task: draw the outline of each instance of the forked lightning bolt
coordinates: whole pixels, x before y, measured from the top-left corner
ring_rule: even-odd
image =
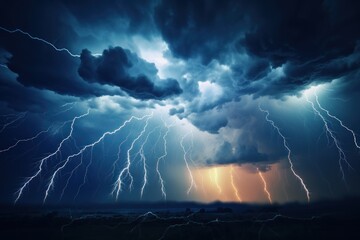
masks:
[[[114,162],[112,168],[111,175],[110,173],[111,177],[114,177],[116,168],[117,165],[120,160],[121,150],[122,145],[126,142],[127,142],[131,134],[131,130],[130,132],[123,141],[119,144],[118,149],[117,158]]]
[[[222,192],[222,190],[219,184],[218,179],[218,169],[216,168],[212,169],[214,170],[214,181],[220,195]]]
[[[72,135],[74,128],[75,121],[89,115],[90,111],[90,109],[88,109],[87,113],[83,114],[79,116],[74,117],[71,123],[71,129],[67,137],[62,140],[55,151],[52,153],[41,159],[40,162],[38,169],[38,170],[35,174],[28,178],[25,182],[20,188],[17,192],[17,196],[15,200],[15,204],[18,201],[22,194],[25,188],[29,185],[31,181],[35,178],[42,172],[43,166],[46,162],[46,161],[52,157],[57,155],[61,150],[62,147],[64,143],[72,137]]]
[[[191,170],[188,163],[187,158],[188,153],[191,148],[191,145],[190,148],[187,150],[185,150],[184,143],[184,139],[190,134],[188,133],[183,136],[180,142],[181,148],[182,148],[184,153],[184,157],[183,158],[189,175],[190,181],[190,185],[187,191],[187,194],[189,194],[193,187],[196,188],[197,188],[196,184],[193,177]]]
[[[319,116],[321,119],[327,132],[333,140],[334,143],[338,151],[339,157],[339,165],[342,176],[342,178],[346,185],[345,175],[342,164],[342,162],[344,162],[351,168],[352,168],[349,162],[347,161],[346,156],[340,145],[339,141],[338,140],[335,136],[333,130],[331,130],[326,119],[324,117],[315,107],[314,103],[313,102],[309,100],[308,96],[305,94],[306,101],[310,104],[315,114]]]
[[[159,169],[159,165],[161,160],[164,160],[168,153],[167,152],[167,142],[166,138],[170,130],[170,128],[174,126],[174,124],[169,125],[167,124],[163,121],[163,122],[165,126],[166,130],[163,136],[164,150],[164,154],[160,156],[157,160],[156,165],[156,171],[159,178],[160,183],[161,187],[162,196],[166,199],[166,193],[164,181],[162,177],[161,173]]]
[[[271,205],[272,203],[272,198],[270,193],[267,188],[267,183],[260,170],[258,168],[257,170],[259,175],[263,183],[264,187],[263,189],[264,191],[267,195],[268,199]]]
[[[146,157],[144,151],[144,147],[147,142],[148,142],[149,136],[159,127],[157,127],[148,133],[145,139],[141,145],[139,152],[143,166],[144,175],[143,178],[143,185],[142,185],[140,194],[141,198],[142,198],[144,190],[147,184],[147,168]]]
[[[20,33],[32,39],[33,40],[39,41],[51,47],[55,50],[59,52],[65,52],[71,56],[74,57],[81,57],[79,56],[81,55],[72,53],[69,49],[65,48],[59,48],[55,46],[55,45],[48,41],[39,37],[34,36],[27,32],[20,29],[8,30],[10,29],[5,28],[0,26],[0,29],[7,32],[11,34],[16,33]],[[102,55],[100,54],[94,54],[92,55],[97,56]]]
[[[317,104],[320,109],[326,112],[326,113],[330,118],[334,119],[339,122],[340,125],[345,129],[351,133],[353,137],[354,144],[359,150],[360,148],[360,147],[357,141],[357,138],[355,132],[344,124],[343,123],[340,119],[333,115],[327,110],[322,107],[318,99],[318,97],[316,93],[314,93],[316,101]]]
[[[237,188],[234,181],[234,169],[232,165],[231,166],[230,170],[231,184],[233,189],[236,197],[239,202],[242,202],[242,200],[240,196]]]
[[[79,156],[84,153],[87,149],[92,148],[103,140],[106,136],[111,135],[112,135],[118,132],[134,119],[141,120],[149,116],[150,115],[146,115],[140,118],[133,116],[129,119],[124,122],[121,126],[116,129],[112,131],[108,131],[104,133],[103,134],[99,139],[94,142],[90,144],[86,145],[82,148],[76,153],[68,156],[67,158],[62,165],[55,170],[50,179],[45,194],[43,201],[45,202],[48,196],[51,189],[53,188],[54,184],[55,178],[60,171],[65,168],[69,161],[74,158]]]
[[[133,177],[130,172],[131,162],[131,156],[130,154],[136,142],[142,137],[146,130],[148,126],[149,120],[152,118],[153,114],[152,112],[150,115],[146,115],[141,119],[145,119],[146,117],[146,122],[142,130],[138,136],[132,141],[131,145],[127,151],[127,159],[126,166],[121,170],[115,183],[114,182],[114,187],[112,193],[112,194],[116,192],[116,199],[118,199],[118,197],[122,189],[122,186],[123,176],[128,176],[130,179],[129,189],[131,190],[132,189],[133,181]]]
[[[298,175],[294,169],[293,164],[291,157],[291,151],[287,143],[286,139],[278,127],[273,120],[269,119],[269,115],[270,115],[269,111],[262,109],[260,105],[258,106],[260,111],[266,113],[266,121],[268,122],[275,128],[279,135],[283,140],[283,144],[288,153],[287,157],[290,165],[290,168],[293,174],[300,182],[303,188],[306,193],[308,202],[310,201],[310,193],[307,187],[302,178]]]
[[[48,129],[38,132],[37,134],[32,137],[18,140],[17,142],[10,146],[6,148],[2,149],[0,149],[0,153],[6,152],[11,150],[12,149],[16,147],[21,143],[31,141],[36,139],[41,135],[45,133],[49,132],[49,131],[51,127],[51,125]]]

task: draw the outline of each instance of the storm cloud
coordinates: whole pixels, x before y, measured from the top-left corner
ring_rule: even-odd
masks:
[[[83,50],[81,56],[81,64],[78,71],[81,77],[88,82],[98,82],[114,86],[118,86],[131,96],[142,99],[164,99],[174,95],[179,95],[182,91],[177,81],[173,79],[164,79],[166,80],[157,79],[156,75],[157,71],[155,67],[149,63],[147,63],[133,55],[133,60],[132,62],[128,56],[132,54],[118,46],[104,51],[101,57],[92,56],[88,50]],[[149,76],[141,72],[137,74],[136,69],[131,75],[130,71],[136,67],[133,65],[142,65],[142,69],[148,69]]]

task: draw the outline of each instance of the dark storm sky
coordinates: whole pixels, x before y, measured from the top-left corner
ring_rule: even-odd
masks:
[[[27,202],[41,202],[52,173],[66,157],[98,139],[104,132],[114,130],[132,115],[140,116],[154,112],[147,131],[135,145],[131,171],[136,179],[133,191],[126,189],[122,199],[129,201],[139,200],[139,190],[142,184],[143,170],[138,152],[148,133],[148,140],[143,148],[148,158],[149,181],[142,200],[163,200],[155,170],[157,160],[164,152],[163,137],[167,129],[164,124],[178,123],[167,134],[168,154],[161,167],[168,191],[168,198],[174,200],[208,200],[195,192],[186,194],[189,182],[180,142],[185,133],[189,132],[185,139],[186,156],[192,168],[236,164],[250,172],[257,168],[267,173],[276,167],[288,173],[289,165],[282,139],[266,120],[258,105],[266,109],[287,140],[296,169],[303,178],[315,199],[334,198],[359,194],[359,149],[355,146],[353,135],[332,118],[326,117],[352,169],[344,160],[340,161],[346,175],[345,181],[341,177],[338,160],[338,149],[332,138],[326,133],[320,117],[315,115],[304,96],[304,91],[312,86],[318,86],[317,91],[321,104],[356,133],[360,133],[358,105],[360,101],[360,3],[356,1],[281,0],[199,1],[184,0],[180,1],[14,1],[3,3],[0,12],[0,110],[1,116],[0,149],[6,149],[20,139],[30,138],[42,130],[51,129],[32,141],[22,143],[8,151],[0,152],[0,202],[13,202],[19,189],[25,181],[37,171],[41,159],[55,151],[70,130],[69,121],[90,109],[90,114],[76,122],[73,137],[62,146],[61,152],[48,161],[41,174],[27,186],[20,201]],[[110,194],[116,176],[111,175],[112,165],[119,154],[121,162],[114,170],[117,175],[126,158],[126,151],[143,128],[145,122],[133,122],[119,134],[108,138],[70,163],[55,179],[56,184],[49,198],[53,203],[79,201],[84,202],[104,202],[113,201]],[[302,189],[293,178],[294,189],[287,189],[293,200],[303,201]],[[119,144],[127,138],[122,151],[118,154]],[[315,101],[314,92],[308,91],[310,100]],[[284,196],[274,194],[280,202],[285,201]]]

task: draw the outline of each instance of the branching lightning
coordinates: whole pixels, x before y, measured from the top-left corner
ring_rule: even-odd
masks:
[[[264,191],[267,195],[268,199],[271,205],[272,203],[272,198],[270,193],[267,188],[267,183],[264,177],[259,169],[257,169],[259,175],[263,183],[264,187],[263,189]]]
[[[166,193],[164,181],[163,179],[160,171],[159,168],[160,161],[165,159],[168,153],[167,150],[167,142],[166,138],[170,130],[170,128],[174,126],[174,124],[169,125],[163,121],[163,122],[165,126],[166,130],[163,136],[164,150],[164,154],[160,156],[157,160],[156,165],[156,171],[160,182],[162,195],[166,200],[167,195],[166,194]]]
[[[18,33],[20,33],[32,39],[33,40],[39,41],[49,46],[55,50],[59,52],[65,52],[71,56],[74,57],[81,57],[79,56],[81,55],[72,53],[69,49],[65,48],[59,48],[50,42],[42,38],[34,36],[27,32],[20,29],[17,29],[11,30],[0,26],[0,29],[7,32],[11,34]],[[98,56],[102,54],[97,53],[92,55],[97,56]]]
[[[108,131],[103,134],[99,139],[92,143],[84,146],[81,150],[76,153],[69,156],[67,158],[62,165],[55,170],[50,179],[45,194],[43,201],[45,202],[48,196],[51,189],[53,188],[54,184],[55,178],[60,171],[65,168],[69,161],[74,158],[80,156],[85,151],[90,148],[92,148],[99,143],[108,135],[112,135],[118,132],[130,122],[134,119],[141,120],[151,115],[146,115],[140,118],[132,116],[131,118],[127,120],[118,128],[112,131]]]
[[[48,129],[38,132],[37,134],[32,137],[18,140],[17,142],[10,146],[6,148],[2,149],[0,149],[0,153],[6,152],[9,151],[14,148],[18,146],[20,143],[32,141],[36,139],[41,135],[45,133],[48,133],[51,127],[51,125]]]
[[[130,179],[129,189],[132,190],[133,180],[133,178],[130,172],[131,160],[131,156],[130,154],[136,142],[142,137],[146,130],[149,122],[149,119],[151,119],[153,115],[153,113],[149,114],[151,115],[146,115],[141,118],[141,120],[146,119],[145,125],[139,135],[132,141],[131,145],[127,151],[127,159],[126,166],[121,170],[115,183],[114,186],[112,193],[113,195],[116,191],[116,199],[118,199],[118,197],[122,189],[122,186],[123,176],[128,176]]]
[[[328,110],[323,108],[320,103],[318,97],[316,93],[314,93],[316,101],[317,104],[320,109],[326,112],[326,113],[330,118],[334,119],[339,122],[340,125],[345,129],[351,133],[353,137],[354,145],[359,149],[360,149],[355,132],[344,124],[343,123],[340,119],[335,116],[331,114],[330,113]]]
[[[347,161],[346,156],[342,148],[341,147],[339,142],[337,138],[335,137],[334,132],[329,126],[327,121],[323,115],[316,109],[314,103],[311,101],[309,99],[306,93],[305,95],[306,101],[310,104],[315,114],[319,116],[321,119],[323,123],[327,133],[327,135],[328,133],[333,140],[333,141],[338,151],[339,157],[339,163],[340,171],[342,175],[342,178],[346,185],[345,173],[342,164],[342,162],[344,162],[351,168],[352,168],[349,162]]]
[[[196,184],[193,177],[192,173],[187,160],[187,156],[189,151],[192,147],[191,146],[187,149],[189,150],[185,150],[184,143],[183,145],[184,139],[190,134],[185,134],[181,139],[180,143],[181,147],[182,148],[184,153],[184,157],[183,158],[189,175],[190,181],[190,185],[187,191],[188,196],[193,187],[196,188],[197,188]]]
[[[114,162],[112,168],[111,175],[110,173],[111,177],[114,177],[115,173],[116,167],[117,166],[119,161],[120,161],[121,149],[122,145],[126,142],[127,142],[131,134],[131,130],[130,132],[123,141],[119,144],[118,149],[117,158]]]
[[[141,145],[139,152],[143,166],[144,175],[143,178],[143,185],[142,185],[140,194],[141,198],[142,198],[144,190],[147,184],[147,175],[148,177],[147,171],[146,156],[145,158],[144,147],[147,142],[148,142],[149,136],[159,127],[155,128],[147,134],[147,135],[145,139]]]
[[[239,202],[242,202],[242,200],[240,196],[237,188],[234,182],[234,169],[232,165],[231,166],[230,170],[231,184],[233,189],[236,197]]]
[[[74,128],[75,121],[89,115],[90,111],[90,109],[88,109],[87,113],[83,114],[79,116],[74,117],[71,123],[71,129],[67,137],[66,137],[61,141],[56,150],[52,153],[41,159],[40,162],[38,169],[38,170],[35,174],[28,178],[25,182],[16,193],[17,195],[15,200],[15,204],[18,201],[22,194],[25,188],[29,185],[31,181],[35,178],[42,172],[43,166],[46,162],[46,161],[59,153],[60,153],[62,147],[64,143],[72,137],[72,135]]]
[[[54,49],[59,52],[65,52],[69,54],[70,56],[75,57],[80,57],[80,55],[74,54],[69,50],[66,48],[59,48],[54,45],[55,44],[50,43],[50,42],[38,37],[31,35],[31,34],[20,29],[10,30],[6,28],[0,26],[0,29],[7,32],[12,34],[15,33],[20,33],[27,36],[28,37],[34,40],[40,41],[46,44]]]
[[[286,139],[278,127],[273,120],[269,119],[269,115],[270,115],[269,111],[262,109],[260,105],[258,107],[261,112],[266,113],[266,121],[270,123],[276,130],[280,136],[283,140],[283,144],[288,153],[287,157],[290,165],[290,168],[293,174],[300,182],[303,188],[306,193],[307,199],[309,203],[310,200],[310,193],[307,187],[302,178],[298,175],[294,169],[293,164],[291,157],[291,151],[287,143]]]

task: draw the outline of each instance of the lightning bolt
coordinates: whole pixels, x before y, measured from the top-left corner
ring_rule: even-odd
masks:
[[[339,122],[340,125],[345,129],[351,133],[353,137],[354,144],[359,150],[360,148],[360,147],[357,141],[357,138],[355,132],[344,124],[343,123],[340,119],[333,115],[327,110],[322,107],[319,101],[318,97],[316,93],[314,93],[316,101],[317,104],[320,109],[326,112],[326,113],[330,118],[334,119]]]
[[[163,136],[164,150],[164,154],[160,156],[157,160],[156,167],[156,171],[159,178],[160,183],[161,187],[162,196],[166,199],[166,192],[163,178],[162,177],[161,173],[159,169],[159,165],[161,160],[164,160],[168,153],[167,152],[167,142],[166,138],[170,130],[170,128],[174,126],[174,124],[168,125],[163,119],[163,122],[165,126],[166,130]]]
[[[258,167],[257,169],[258,173],[263,183],[264,187],[263,189],[264,191],[267,195],[268,199],[270,203],[271,205],[272,203],[272,198],[270,193],[267,188],[267,183],[260,170],[259,169]]]
[[[218,169],[216,168],[212,169],[214,170],[214,181],[217,188],[219,192],[220,195],[222,192],[222,190],[219,184],[218,179]]]
[[[339,163],[340,171],[342,175],[342,178],[346,185],[345,175],[342,164],[342,162],[344,162],[352,169],[353,169],[349,162],[347,161],[346,156],[344,152],[341,147],[339,142],[335,136],[333,130],[331,130],[326,119],[324,117],[315,107],[314,103],[313,102],[309,100],[308,96],[305,94],[306,101],[310,104],[315,114],[319,116],[321,119],[323,123],[327,133],[327,135],[328,133],[333,140],[333,141],[338,151],[339,157]]]
[[[23,112],[25,113],[16,114],[15,116],[17,116],[12,120],[6,123],[1,127],[0,132],[1,133],[8,127],[10,126],[16,122],[22,119],[26,116],[27,112]]]
[[[80,56],[79,54],[75,54],[70,51],[69,49],[65,48],[59,48],[50,42],[42,38],[35,36],[34,36],[27,32],[20,29],[17,29],[11,30],[0,26],[0,30],[6,31],[7,32],[11,34],[17,33],[21,33],[21,34],[26,36],[33,40],[39,41],[49,46],[55,50],[59,52],[65,52],[71,56],[74,57],[79,58]],[[99,56],[102,54],[97,53],[95,54],[91,54],[94,56]]]
[[[69,156],[67,158],[62,165],[55,170],[50,179],[45,194],[43,201],[45,202],[48,196],[50,191],[54,186],[54,182],[55,178],[60,171],[65,168],[69,161],[74,158],[80,156],[85,151],[90,148],[92,148],[103,140],[106,136],[115,134],[128,124],[130,122],[134,119],[139,119],[139,120],[143,119],[147,116],[150,116],[148,115],[143,116],[145,117],[139,118],[133,116],[129,119],[124,122],[120,127],[112,131],[108,131],[104,133],[103,134],[99,139],[92,143],[84,146],[81,150],[76,153]]]
[[[139,152],[143,166],[144,175],[143,180],[143,185],[142,185],[140,194],[141,198],[142,198],[144,190],[147,184],[147,169],[146,158],[144,152],[144,147],[145,145],[148,141],[149,137],[154,131],[160,127],[157,127],[153,129],[153,130],[148,133],[145,139],[140,148]]]
[[[123,141],[119,144],[118,149],[117,158],[114,162],[112,168],[111,174],[109,174],[113,177],[114,177],[116,168],[117,165],[120,160],[121,148],[124,143],[127,142],[131,134],[131,130],[130,132]]]
[[[235,186],[233,173],[234,169],[232,165],[231,164],[230,174],[231,180],[231,184],[234,191],[236,197],[239,202],[242,202],[242,200],[238,192],[238,190],[236,186]]]
[[[77,198],[80,192],[82,187],[86,184],[87,176],[88,171],[92,163],[93,159],[93,147],[91,147],[90,154],[90,159],[87,165],[86,164],[84,175],[82,184],[79,186],[77,192],[74,197],[74,201]],[[82,158],[83,154],[81,154],[81,160],[82,162]]]
[[[144,126],[142,130],[138,136],[133,140],[130,147],[127,151],[127,160],[126,165],[121,171],[114,185],[114,187],[112,193],[113,194],[114,194],[116,190],[116,199],[117,201],[120,191],[121,193],[122,187],[122,181],[124,174],[130,178],[130,183],[129,187],[131,191],[133,183],[133,178],[130,172],[131,161],[131,157],[130,154],[136,142],[142,137],[145,132],[148,125],[149,120],[152,118],[153,114],[152,112],[150,115],[145,115],[141,120],[145,119],[146,117],[146,121]]]
[[[279,135],[283,140],[283,144],[285,149],[287,150],[288,154],[287,156],[289,164],[290,164],[290,168],[293,174],[300,182],[303,188],[306,193],[307,199],[309,203],[310,201],[310,193],[307,187],[302,178],[298,175],[294,169],[293,164],[291,157],[291,151],[286,140],[286,139],[278,127],[273,120],[269,119],[269,115],[270,115],[269,111],[262,109],[260,105],[258,107],[261,112],[266,113],[266,121],[270,123],[273,127],[277,131]]]
[[[75,171],[82,165],[83,161],[83,155],[81,155],[80,158],[80,162],[74,167],[70,173],[65,185],[62,191],[60,198],[60,200],[62,199],[66,189],[67,189],[69,183]]]
[[[72,135],[74,128],[75,121],[89,115],[90,111],[90,109],[88,109],[87,113],[83,114],[79,116],[74,117],[71,123],[71,129],[67,137],[66,137],[61,141],[56,150],[52,153],[41,159],[40,162],[38,169],[38,170],[35,174],[28,178],[25,182],[16,193],[17,195],[16,200],[15,198],[15,203],[18,201],[22,194],[25,188],[29,185],[31,181],[35,178],[42,172],[43,166],[46,162],[49,159],[56,155],[60,152],[62,147],[64,143],[72,137]]]
[[[36,139],[41,135],[45,133],[49,132],[49,131],[51,127],[51,126],[46,130],[44,130],[39,132],[35,135],[32,137],[18,140],[17,142],[10,146],[6,148],[2,149],[0,149],[0,153],[6,152],[11,150],[12,149],[16,147],[21,143],[35,140]]]
[[[187,191],[188,196],[193,187],[196,188],[197,188],[196,183],[195,184],[194,179],[186,157],[187,156],[189,151],[192,148],[190,147],[189,146],[188,150],[185,150],[183,143],[185,139],[189,134],[189,133],[183,136],[180,142],[181,148],[182,148],[184,153],[184,157],[183,158],[186,165],[187,170],[189,175],[190,181],[190,185]]]

